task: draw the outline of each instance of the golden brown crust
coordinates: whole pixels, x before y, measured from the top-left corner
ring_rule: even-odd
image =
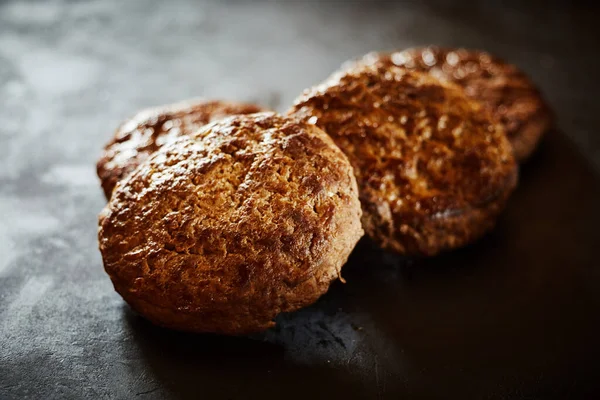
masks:
[[[437,78],[455,83],[463,87],[468,96],[482,103],[496,120],[502,124],[512,146],[517,161],[522,162],[533,152],[542,136],[553,124],[553,114],[543,99],[539,91],[527,76],[515,66],[507,63],[500,59],[482,51],[462,49],[451,49],[432,46],[388,53],[371,53],[358,62],[372,64],[395,65],[418,71],[428,72]]]
[[[256,113],[264,110],[258,106],[250,104],[212,100],[205,100],[197,99],[143,110],[118,127],[113,137],[105,147],[102,155],[97,164],[97,172],[106,197],[108,200],[117,183],[132,172],[139,164],[164,145],[172,142],[182,135],[187,135],[192,133],[209,122],[231,115]]]
[[[132,307],[156,324],[180,330],[240,334],[270,328],[277,313],[292,311],[316,301],[340,275],[340,270],[354,246],[363,233],[360,222],[361,213],[356,182],[347,158],[321,129],[272,113],[229,117],[206,126],[191,137],[184,137],[160,150],[143,163],[119,185],[99,218],[99,242],[105,268],[117,290]]]
[[[517,170],[510,146],[500,126],[492,123],[490,118],[477,102],[467,98],[458,86],[440,81],[424,73],[410,71],[391,65],[355,65],[355,67],[335,74],[323,84],[305,92],[289,112],[324,129],[347,155],[354,168],[363,208],[363,226],[366,232],[384,247],[407,255],[433,255],[441,251],[462,246],[475,240],[492,227],[496,218],[516,184]]]

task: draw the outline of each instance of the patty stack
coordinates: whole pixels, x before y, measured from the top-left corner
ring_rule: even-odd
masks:
[[[118,128],[98,164],[98,174],[109,202],[100,215],[99,242],[105,268],[118,292],[137,312],[156,324],[179,330],[228,334],[244,334],[271,328],[278,313],[293,311],[315,302],[341,274],[341,269],[364,232],[384,249],[413,257],[428,257],[473,243],[492,228],[517,184],[517,165],[531,154],[544,132],[552,126],[552,114],[531,81],[516,68],[484,52],[430,47],[389,53],[374,53],[346,64],[323,83],[305,91],[284,116],[262,110],[258,105],[200,100],[143,111]]]

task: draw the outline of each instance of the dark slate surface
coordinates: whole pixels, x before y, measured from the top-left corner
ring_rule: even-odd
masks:
[[[88,2],[0,2],[0,399],[113,398],[362,398],[592,398],[599,393],[600,275],[598,259],[600,211],[600,146],[598,100],[597,10],[565,2],[459,7],[449,0],[420,6],[379,2],[318,3],[109,1]],[[516,63],[532,75],[558,113],[560,130],[550,134],[533,160],[523,168],[521,185],[495,231],[473,247],[424,262],[401,260],[361,242],[344,272],[348,285],[337,284],[313,307],[279,318],[279,328],[247,339],[181,334],[154,328],[128,310],[103,272],[96,241],[96,215],[105,203],[95,176],[94,163],[102,145],[118,122],[140,108],[197,96],[249,100],[283,110],[303,88],[321,80],[346,59],[374,50],[429,43],[485,48]]]

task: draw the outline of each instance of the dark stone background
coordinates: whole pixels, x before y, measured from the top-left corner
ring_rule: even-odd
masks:
[[[600,137],[598,29],[598,9],[580,2],[477,2],[443,1],[422,3],[303,1],[274,2],[138,1],[0,1],[0,399],[107,398],[307,398],[399,398],[590,398],[599,393],[600,275],[595,250],[599,247]],[[93,169],[101,147],[119,122],[140,108],[198,96],[254,101],[284,111],[300,90],[323,79],[345,60],[373,50],[399,48],[422,44],[458,45],[486,49],[524,68],[540,86],[559,116],[559,129],[548,136],[535,158],[523,168],[521,186],[495,232],[473,247],[425,262],[402,261],[362,241],[346,269],[347,285],[336,284],[317,305],[279,319],[279,328],[249,339],[186,335],[156,329],[129,312],[103,272],[96,240],[96,216],[105,203]]]

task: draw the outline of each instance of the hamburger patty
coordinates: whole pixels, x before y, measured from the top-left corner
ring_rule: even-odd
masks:
[[[116,289],[131,306],[150,321],[162,326],[185,331],[243,334],[273,327],[276,314],[292,311],[312,303],[327,291],[331,282],[340,277],[340,271],[363,232],[360,222],[361,213],[357,185],[348,159],[325,133],[316,127],[271,112],[231,117],[213,123],[164,147],[146,160],[118,186],[99,218],[99,245],[105,268]]]
[[[443,251],[463,246],[477,239],[494,226],[497,215],[503,208],[517,181],[517,169],[510,145],[501,127],[493,122],[479,103],[465,96],[464,91],[457,85],[439,80],[426,73],[412,71],[390,64],[358,64],[334,74],[322,84],[308,90],[298,98],[288,113],[324,129],[348,157],[354,168],[363,210],[363,226],[368,235],[385,248],[413,256],[431,256]]]

